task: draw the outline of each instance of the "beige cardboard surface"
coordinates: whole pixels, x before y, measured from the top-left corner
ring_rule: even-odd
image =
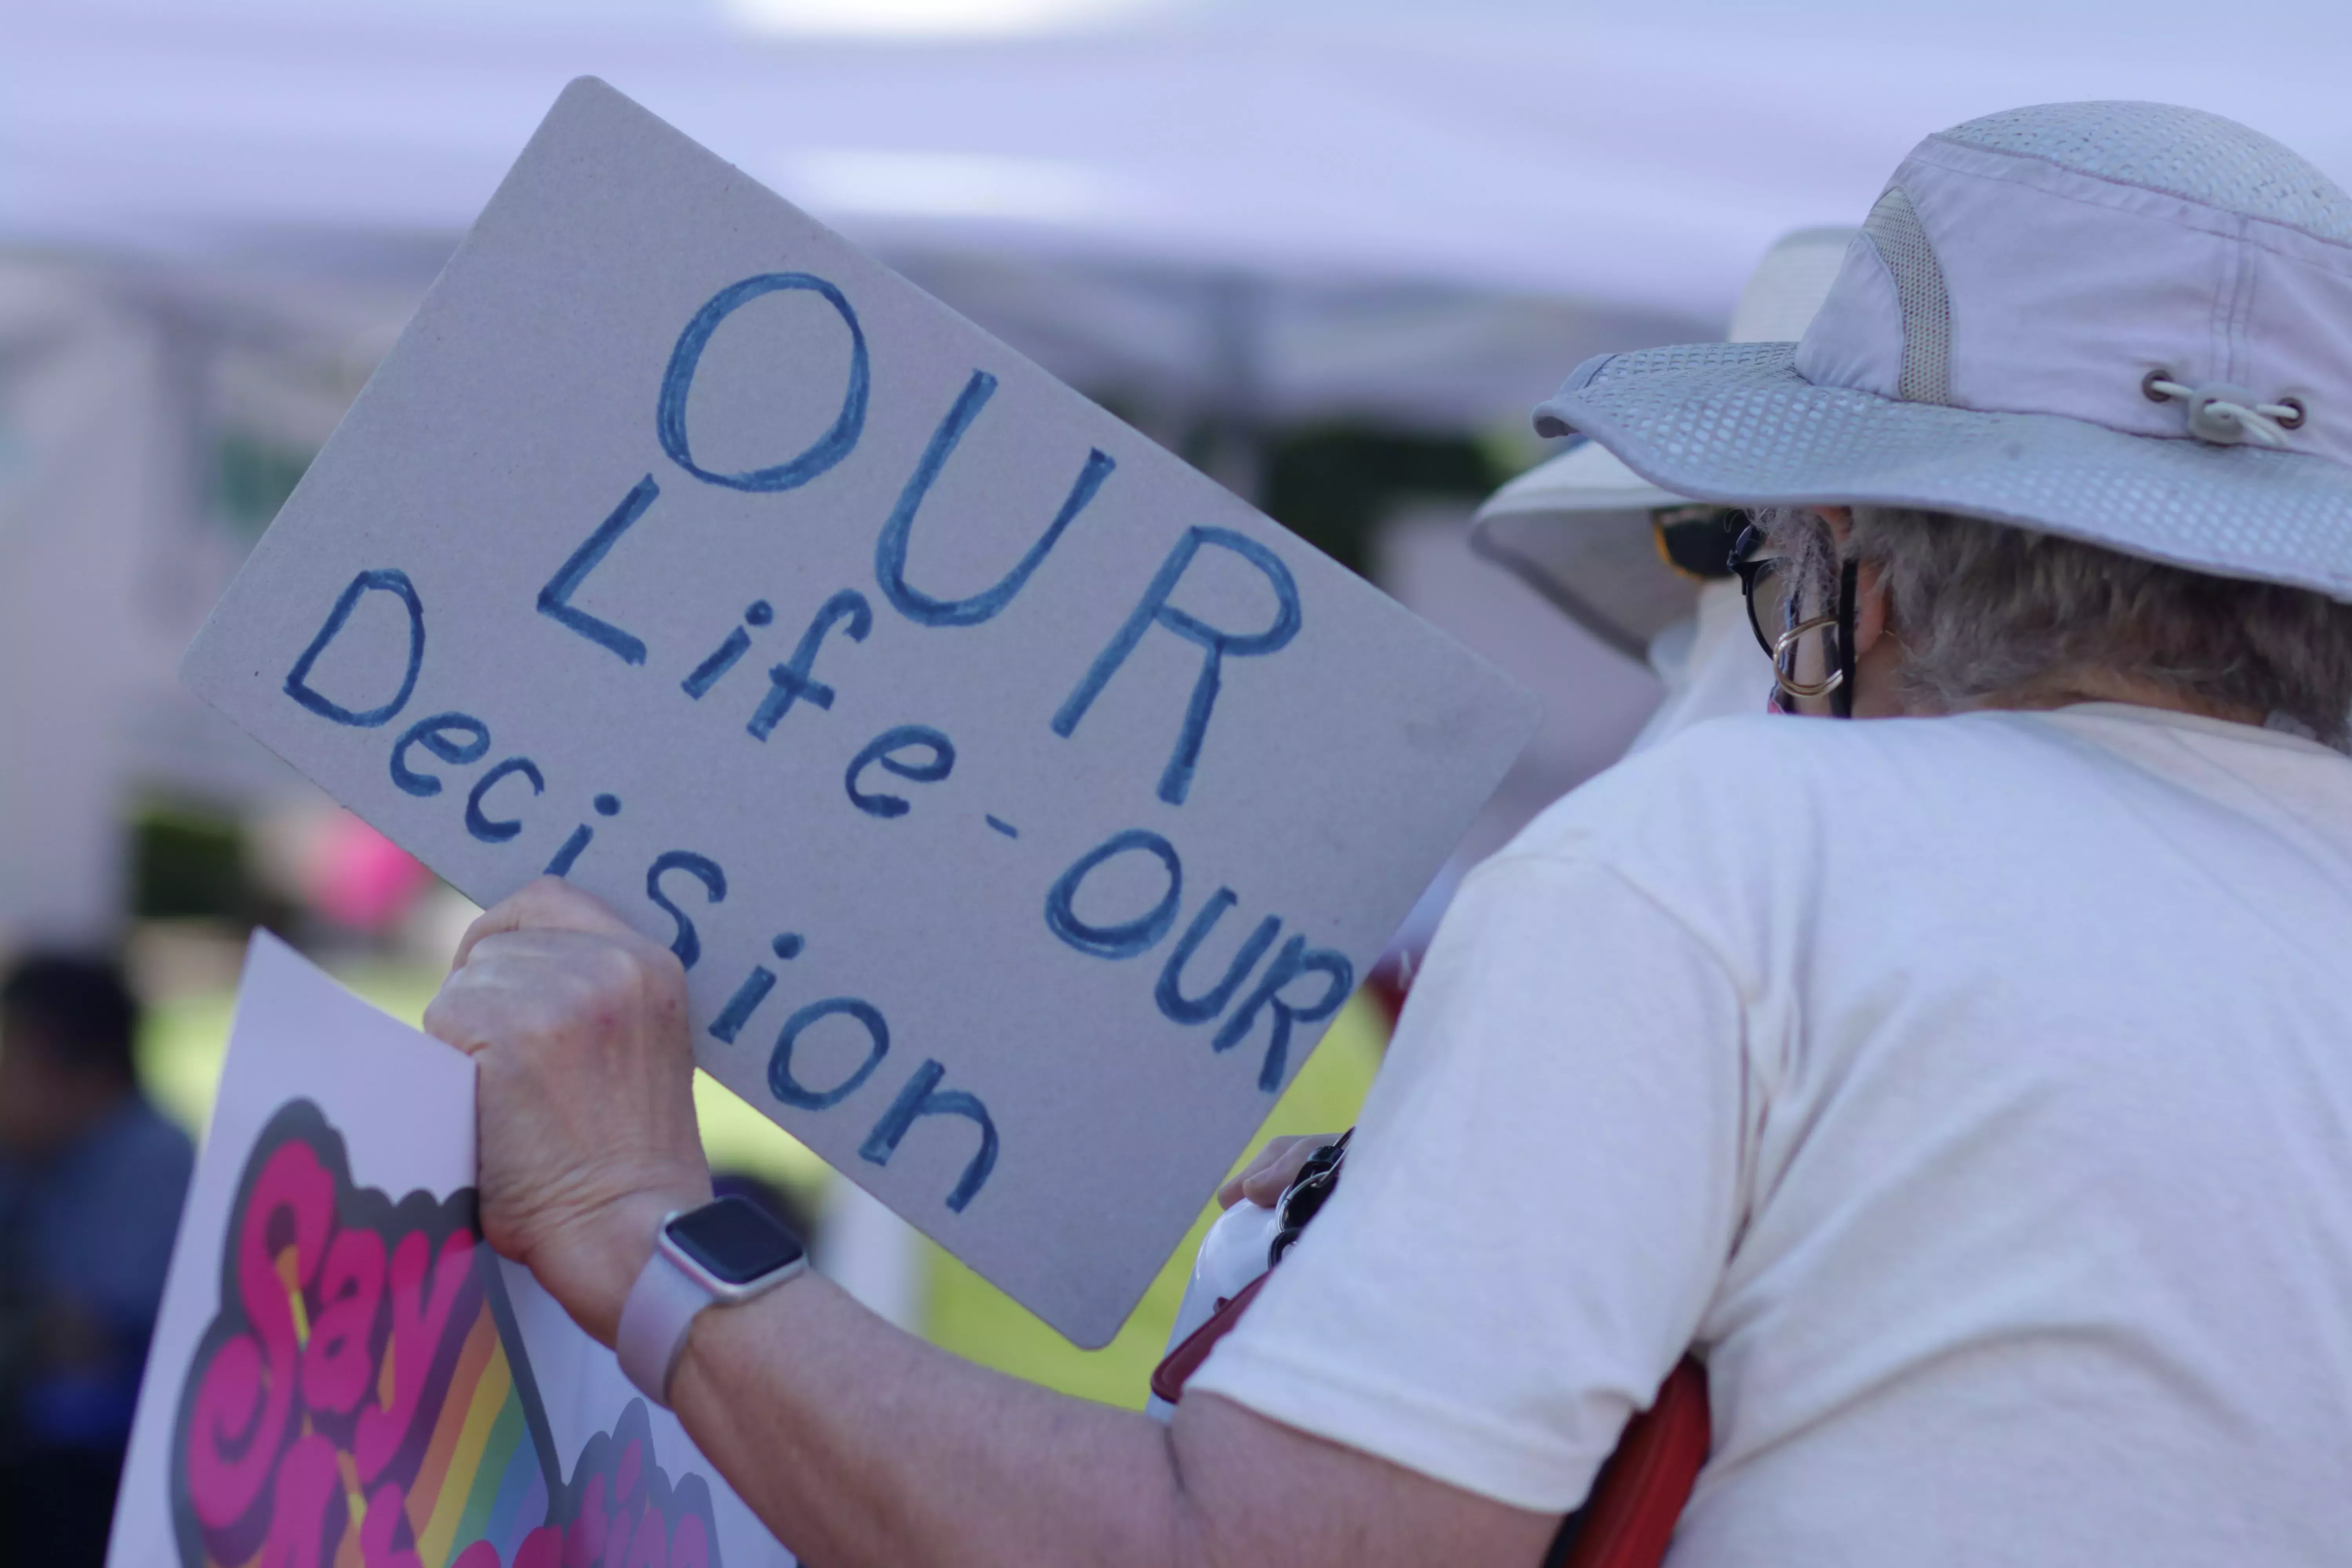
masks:
[[[1081,1345],[1106,1342],[1533,729],[1533,702],[1489,666],[608,87],[585,78],[569,87],[190,651],[183,673],[196,690],[476,900],[490,903],[551,867],[605,900],[688,963],[699,1061],[841,1170]]]

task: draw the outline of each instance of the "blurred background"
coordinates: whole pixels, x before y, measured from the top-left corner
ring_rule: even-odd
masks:
[[[1482,496],[1544,455],[1525,411],[1592,353],[1718,336],[1750,266],[1786,229],[1859,221],[1904,151],[1932,129],[2016,103],[2097,97],[2161,98],[2231,114],[2351,174],[2352,125],[2341,85],[2352,6],[2283,0],[2233,9],[2177,0],[1652,1],[1640,6],[1487,0],[0,0],[0,957],[57,948],[120,955],[143,1011],[134,1053],[140,1083],[166,1119],[201,1134],[248,931],[276,930],[387,1009],[414,1020],[473,910],[462,899],[177,689],[174,661],[565,80],[599,74],[1502,665],[1544,697],[1546,726],[1459,858],[1472,859],[1620,751],[1659,698],[1656,681],[1468,550],[1465,522]],[[1088,1396],[1139,1405],[1192,1256],[1189,1244],[1113,1347],[1082,1355],[843,1184],[763,1119],[706,1082],[705,1123],[716,1163],[813,1226],[827,1266],[881,1311],[962,1353]],[[1356,1000],[1265,1131],[1332,1130],[1349,1123],[1386,1039],[1387,1008],[1370,992]]]

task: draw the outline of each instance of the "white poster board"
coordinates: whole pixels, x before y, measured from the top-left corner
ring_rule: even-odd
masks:
[[[479,1237],[474,1201],[474,1066],[460,1054],[382,1015],[264,933],[250,947],[216,1105],[186,1204],[145,1373],[108,1554],[111,1568],[197,1568],[364,1562],[403,1568],[555,1568],[580,1562],[660,1562],[671,1568],[790,1568],[793,1560],[691,1445],[674,1417],[636,1394],[608,1352],[578,1329],[526,1271],[498,1258]]]
[[[184,668],[194,689],[469,895],[487,904],[551,868],[608,901],[687,962],[700,1064],[930,1236],[1082,1346],[1106,1342],[1533,729],[1534,703],[1486,664],[600,81],[566,90],[194,645]]]

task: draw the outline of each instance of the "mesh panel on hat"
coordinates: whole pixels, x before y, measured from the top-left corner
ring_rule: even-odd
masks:
[[[1987,116],[1938,133],[1938,139],[2001,153],[2031,156],[2093,176],[2147,188],[2239,214],[2284,224],[2326,239],[2352,244],[2352,197],[2289,148],[2241,124],[2217,115],[2170,105],[2127,100],[2028,106]]]
[[[1906,192],[1899,185],[1886,189],[1863,226],[1892,277],[1897,291],[1905,339],[1897,395],[1906,401],[1949,405],[1950,310],[1943,271]]]

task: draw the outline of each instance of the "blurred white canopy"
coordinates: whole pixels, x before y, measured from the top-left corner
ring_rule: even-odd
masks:
[[[2093,97],[2164,98],[2233,115],[2352,174],[2352,111],[2341,107],[2352,7],[2336,0],[0,0],[0,934],[105,931],[121,915],[122,803],[140,788],[247,798],[296,787],[291,776],[176,690],[170,667],[282,487],[323,437],[567,79],[595,73],[874,250],[952,305],[1159,436],[1228,428],[1226,478],[1247,488],[1248,432],[1308,417],[1365,417],[1454,431],[1511,424],[1590,353],[1717,334],[1756,258],[1788,228],[1859,221],[1905,149],[1937,127],[2017,103]],[[1490,598],[1517,587],[1467,561],[1436,519],[1389,574],[1398,592],[1558,697],[1517,795],[1537,803],[1607,759],[1640,718],[1647,679],[1528,601],[1517,622]]]
[[[6,0],[0,7],[0,243],[421,284],[463,231],[564,79],[597,73],[1083,384],[1241,399],[1252,413],[1370,412],[1452,425],[1515,415],[1586,353],[1717,327],[1758,255],[1790,226],[1857,220],[1904,150],[1926,132],[1990,109],[2064,97],[2159,96],[2233,114],[2352,173],[2352,122],[2339,106],[2352,7],[2286,0],[2226,12],[2199,0],[1910,0],[1895,7],[1845,0],[1668,0],[1615,7],[1533,0]]]

